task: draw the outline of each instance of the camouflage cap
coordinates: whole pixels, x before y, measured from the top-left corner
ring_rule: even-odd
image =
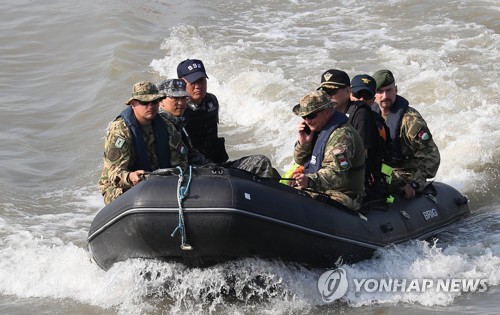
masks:
[[[389,85],[395,82],[394,76],[393,75],[391,71],[385,69],[383,70],[379,70],[374,73],[373,76],[376,82],[376,88],[377,90],[382,87]]]
[[[146,102],[150,102],[165,97],[159,93],[158,89],[155,84],[146,81],[142,81],[134,84],[132,91],[131,98],[124,104],[129,105],[133,99],[138,100]]]
[[[167,79],[158,84],[158,86],[159,92],[165,96],[176,97],[185,97],[190,96],[190,94],[186,92],[186,84],[184,80],[180,79]]]
[[[298,104],[293,107],[293,111],[296,115],[301,116],[306,116],[313,112],[329,108],[333,108],[334,104],[330,99],[327,93],[321,90],[316,90],[318,91],[311,92],[306,95],[302,98]]]

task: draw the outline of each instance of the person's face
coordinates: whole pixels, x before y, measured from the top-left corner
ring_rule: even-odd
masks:
[[[396,99],[397,91],[397,87],[394,82],[391,84],[377,89],[375,96],[376,101],[382,109],[389,109],[394,103]]]
[[[374,102],[375,101],[375,97],[370,91],[366,90],[362,90],[355,93],[356,92],[351,92],[351,96],[350,97],[351,101],[363,101],[369,105],[371,106]]]
[[[205,96],[207,92],[207,78],[203,77],[191,83],[184,79],[186,83],[186,92],[190,94],[192,102],[196,104],[200,104],[202,100]]]
[[[179,117],[183,115],[187,107],[187,105],[188,97],[174,97],[168,96],[166,97],[160,101],[160,107],[164,110],[177,117]]]
[[[328,94],[331,101],[336,103],[341,106],[347,105],[348,100],[350,99],[351,89],[350,87],[342,87],[344,88],[332,89],[327,91]]]
[[[159,104],[159,100],[149,102],[145,102],[137,100],[132,100],[131,105],[137,120],[141,124],[150,124],[154,118],[158,111]]]
[[[332,110],[330,109],[323,109],[325,110],[320,110],[310,114],[302,117],[311,130],[311,131],[318,132],[322,130],[327,123],[331,117]]]

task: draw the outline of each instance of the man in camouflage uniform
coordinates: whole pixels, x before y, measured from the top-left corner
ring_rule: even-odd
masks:
[[[329,95],[321,90],[310,93],[303,97],[297,105],[293,108],[293,112],[304,119],[298,126],[298,140],[295,145],[294,159],[297,164],[304,165],[305,170],[303,174],[292,175],[299,189],[307,189],[312,191],[326,194],[332,199],[355,211],[360,209],[364,191],[365,152],[361,138],[355,129],[349,123],[346,115],[334,109],[335,103],[329,100]]]
[[[204,165],[214,163],[193,147],[188,133],[184,127],[186,119],[183,115],[186,109],[189,95],[186,91],[186,84],[184,80],[180,79],[167,79],[158,84],[159,91],[166,97],[160,103],[159,113],[166,123],[170,137],[170,150],[171,162],[173,166],[181,165],[183,167],[189,165]],[[220,164],[221,166],[241,169],[253,173],[262,177],[270,177],[274,176],[279,177],[275,172],[269,159],[263,155],[253,155]]]
[[[169,136],[170,158],[172,166],[180,166],[185,169],[189,164],[194,165],[205,165],[213,162],[208,159],[196,149],[192,145],[191,141],[185,127],[185,118],[183,115],[187,107],[188,99],[190,95],[186,92],[186,83],[181,79],[167,79],[158,84],[159,92],[165,96],[160,102],[159,114],[163,119],[167,127]]]
[[[104,202],[108,204],[129,189],[140,182],[146,171],[151,171],[160,168],[170,167],[167,131],[162,120],[157,114],[159,100],[163,97],[153,83],[144,81],[136,83],[133,87],[131,98],[126,103],[128,107],[109,125],[104,144],[104,159],[102,173],[98,183],[100,191],[104,198]]]
[[[383,116],[389,129],[393,147],[391,149],[392,160],[388,164],[394,168],[395,184],[401,188],[406,198],[413,198],[416,192],[421,192],[425,187],[427,183],[426,179],[432,178],[436,175],[440,162],[440,154],[425,121],[417,110],[409,106],[408,101],[397,94],[397,88],[393,74],[388,70],[380,70],[374,73],[373,77],[376,81],[376,103],[372,105],[372,109]]]

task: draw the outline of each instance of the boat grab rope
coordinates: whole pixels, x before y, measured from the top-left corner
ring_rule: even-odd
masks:
[[[187,196],[192,177],[192,166],[189,166],[189,175],[187,184],[183,187],[184,175],[183,170],[178,165],[177,169],[179,170],[179,176],[177,188],[177,197],[179,209],[179,223],[172,233],[170,237],[174,237],[176,232],[179,230],[181,234],[181,243],[180,248],[183,250],[191,250],[194,248],[190,245],[186,243],[186,235],[184,217],[182,203],[183,199]]]

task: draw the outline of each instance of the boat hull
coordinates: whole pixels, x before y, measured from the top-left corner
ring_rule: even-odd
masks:
[[[172,236],[173,232],[179,225],[178,175],[151,176],[102,209],[96,216],[89,230],[88,246],[94,260],[106,271],[116,262],[132,258],[149,258],[183,262],[190,266],[200,267],[243,257],[257,257],[297,262],[317,267],[333,267],[337,261],[354,262],[370,258],[375,250],[385,246],[410,240],[427,238],[441,231],[449,225],[469,213],[466,198],[452,187],[442,183],[433,183],[426,194],[412,200],[397,197],[394,204],[388,205],[384,203],[374,204],[356,213],[337,205],[312,199],[305,193],[270,180],[261,179],[241,171],[229,169],[193,169],[188,194],[181,202],[187,244],[192,245],[192,250],[181,250],[180,230]],[[186,176],[184,184],[189,180]]]

